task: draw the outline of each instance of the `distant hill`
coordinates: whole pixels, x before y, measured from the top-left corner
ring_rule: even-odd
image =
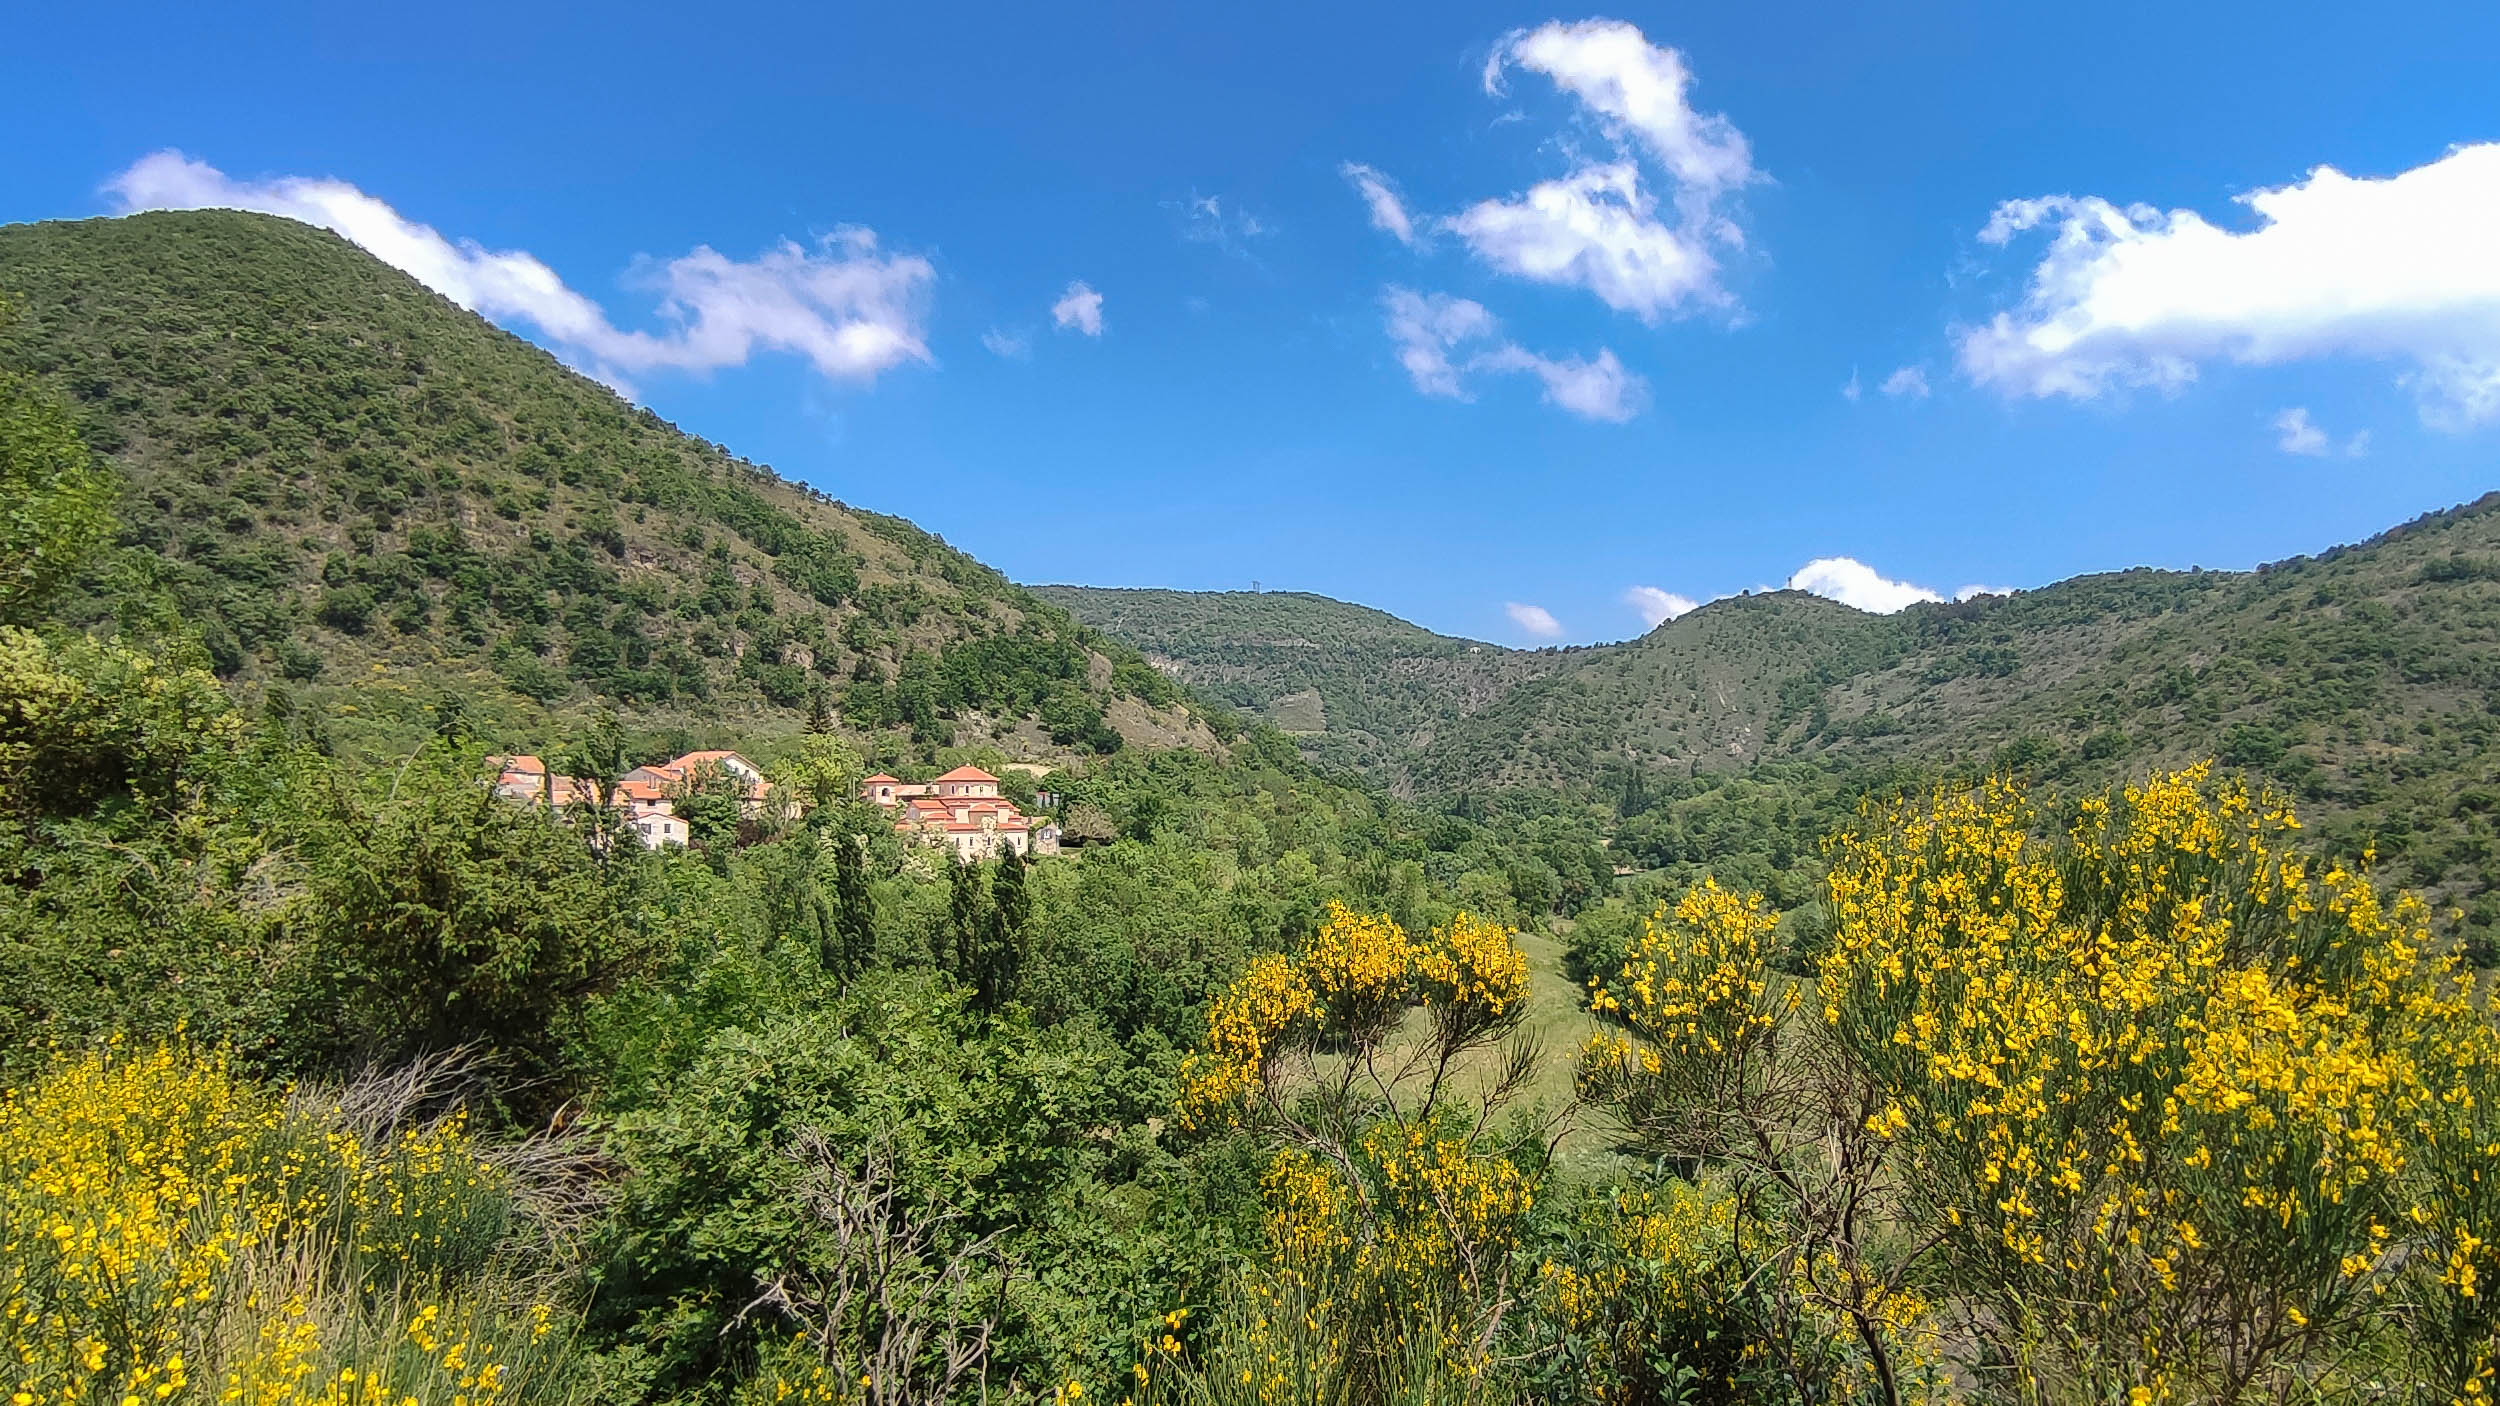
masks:
[[[525,736],[595,706],[618,706],[655,728],[680,722],[707,736],[789,729],[826,707],[860,729],[911,735],[914,746],[995,741],[1016,755],[1081,755],[1132,742],[1205,742],[1208,734],[1167,681],[1137,658],[907,521],[846,506],[681,432],[330,233],[266,215],[209,211],[0,228],[0,363],[35,372],[74,404],[84,435],[121,475],[123,540],[203,634],[217,671],[251,690],[278,683],[349,736],[386,742],[422,725],[443,692],[462,693],[481,723]]]
[[[1198,691],[1292,734],[1311,758],[1381,777],[1395,775],[1403,758],[1428,745],[1448,726],[1525,682],[1546,677],[1567,663],[1562,650],[1526,651],[1436,634],[1379,610],[1300,592],[1197,592],[1048,585],[1031,588],[1034,594],[1141,651],[1157,665]]]
[[[2340,849],[2375,847],[2393,877],[2468,909],[2469,925],[2488,935],[2500,921],[2500,493],[2352,545],[2242,573],[2139,570],[2089,576],[2022,593],[1871,616],[1804,593],[1777,592],[1716,601],[1626,644],[1539,657],[1547,667],[1399,673],[1405,650],[1424,648],[1385,625],[1327,658],[1330,748],[1337,718],[1395,710],[1405,747],[1363,734],[1358,754],[1381,782],[1419,795],[1455,798],[1523,791],[1606,805],[1623,819],[1618,848],[1656,862],[1721,854],[1731,794],[1777,818],[1781,851],[1801,863],[1814,828],[1845,815],[1848,796],[1883,783],[2000,766],[2077,787],[2211,755],[2290,793]],[[1298,678],[1271,661],[1294,657],[1263,634],[1235,633],[1241,617],[1179,593],[1127,593],[1124,613],[1090,594],[1058,594],[1079,616],[1133,642],[1186,678],[1241,658],[1243,687],[1274,688]],[[1686,806],[1664,830],[1640,812]],[[1330,602],[1329,620],[1360,611]]]

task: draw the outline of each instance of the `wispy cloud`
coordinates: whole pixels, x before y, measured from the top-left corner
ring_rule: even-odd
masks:
[[[1402,244],[1412,247],[1419,245],[1421,236],[1394,182],[1370,166],[1348,161],[1339,168],[1342,175],[1353,184],[1365,202],[1373,227],[1390,235]]]
[[[2021,303],[1957,334],[1959,363],[1967,378],[2010,395],[2091,399],[2116,386],[2177,390],[2196,378],[2201,363],[2218,360],[2264,365],[2339,355],[2399,361],[2427,423],[2451,429],[2500,417],[2500,259],[2493,256],[2493,230],[2500,227],[2500,142],[2460,147],[2427,164],[2384,178],[2356,178],[2322,165],[2301,180],[2241,196],[2258,225],[2244,232],[2221,229],[2193,211],[2118,205],[2101,197],[2061,195],[2003,202],[1979,237],[1997,247],[2044,227],[2053,234]]]
[[[1506,602],[1503,608],[1515,627],[1528,636],[1539,639],[1557,639],[1563,634],[1563,627],[1549,611],[1536,605],[1516,602]]]
[[[1000,357],[1013,360],[1022,360],[1030,357],[1032,349],[1032,334],[1025,331],[1013,331],[992,327],[982,334],[981,343],[987,350]]]
[[[1917,366],[1904,366],[1889,374],[1878,388],[1886,397],[1918,399],[1926,399],[1931,390],[1925,371]]]
[[[1692,599],[1657,587],[1644,585],[1631,587],[1624,593],[1623,600],[1634,609],[1649,629],[1684,615],[1697,608],[1698,603]]]
[[[547,265],[524,251],[491,251],[472,240],[453,240],[343,180],[293,177],[247,182],[169,149],[144,157],[104,187],[124,213],[158,209],[236,208],[279,215],[333,230],[458,304],[499,322],[525,322],[604,380],[659,369],[701,371],[742,364],[758,350],[796,353],[827,378],[864,381],[904,363],[931,361],[925,339],[926,303],[935,268],[922,256],[884,254],[872,230],[843,226],[808,248],[787,240],[750,260],[733,259],[704,246],[666,262],[639,265],[631,281],[656,291],[663,333],[618,329],[596,303],[568,287]]]
[[[1231,256],[1258,263],[1251,244],[1274,233],[1273,224],[1217,195],[1193,194],[1185,199],[1163,201],[1163,208],[1174,215],[1180,237],[1189,242],[1208,244]]]
[[[1050,309],[1054,324],[1060,330],[1075,330],[1089,337],[1099,337],[1103,330],[1103,296],[1083,281],[1073,281]]]
[[[1473,300],[1391,286],[1383,294],[1386,331],[1397,348],[1398,359],[1418,391],[1428,395],[1464,400],[1473,398],[1467,381],[1476,374],[1525,373],[1539,380],[1545,401],[1582,418],[1618,423],[1634,418],[1647,402],[1646,383],[1625,369],[1610,349],[1601,348],[1592,359],[1544,357],[1504,338],[1498,319]]]

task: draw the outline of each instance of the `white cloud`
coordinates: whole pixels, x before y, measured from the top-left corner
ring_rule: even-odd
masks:
[[[1509,618],[1518,629],[1532,637],[1542,639],[1559,638],[1563,633],[1563,627],[1550,612],[1539,606],[1507,601],[1504,608]]]
[[[1754,179],[1747,140],[1723,116],[1698,114],[1687,102],[1692,77],[1680,51],[1651,44],[1637,27],[1623,21],[1589,20],[1576,23],[1549,22],[1535,30],[1515,30],[1498,45],[1485,66],[1484,85],[1489,94],[1501,92],[1503,69],[1513,65],[1544,74],[1604,119],[1609,126],[1638,140],[1690,196],[1704,200]]]
[[[1916,603],[1941,601],[1943,597],[1935,591],[1909,583],[1887,579],[1863,563],[1845,556],[1812,560],[1796,571],[1787,583],[1788,589],[1805,591],[1870,613],[1891,614]]]
[[[1464,400],[1472,398],[1466,379],[1474,373],[1527,373],[1539,379],[1546,402],[1585,418],[1621,424],[1636,416],[1647,402],[1647,383],[1625,369],[1609,348],[1601,348],[1594,359],[1544,358],[1502,337],[1500,323],[1484,306],[1468,299],[1392,286],[1384,291],[1385,329],[1396,347],[1399,362],[1422,394]]]
[[[1423,294],[1393,285],[1383,293],[1387,332],[1398,348],[1398,359],[1419,392],[1428,395],[1468,400],[1459,367],[1450,360],[1453,349],[1464,343],[1497,337],[1500,324],[1480,303],[1444,294]]]
[[[1982,596],[2009,596],[2014,594],[2014,588],[2008,587],[1974,584],[1962,586],[1953,592],[1952,599],[1957,602],[1965,601]]]
[[[1928,379],[1923,369],[1916,366],[1902,366],[1889,375],[1879,386],[1881,393],[1889,397],[1920,399],[1926,398],[1931,390]]]
[[[1272,234],[1273,227],[1252,213],[1228,207],[1220,195],[1199,196],[1194,194],[1183,200],[1161,202],[1164,208],[1176,214],[1180,236],[1189,242],[1210,244],[1227,254],[1257,263],[1249,247],[1250,241]]]
[[[1029,357],[1032,349],[1032,336],[1027,332],[1006,330],[994,327],[985,331],[981,338],[982,345],[992,353],[1003,358],[1021,360]]]
[[[1365,201],[1373,227],[1389,234],[1403,244],[1413,248],[1419,244],[1420,236],[1399,192],[1390,179],[1370,166],[1348,161],[1341,166],[1341,174],[1353,183]]]
[[[2329,439],[2326,433],[2312,422],[2306,408],[2294,407],[2281,412],[2274,417],[2272,424],[2278,435],[2278,448],[2289,455],[2323,456],[2329,451]]]
[[[1624,593],[1623,600],[1635,610],[1649,629],[1681,616],[1697,608],[1698,603],[1690,598],[1652,586],[1633,586]]]
[[[1584,167],[1563,178],[1541,182],[1520,198],[1483,201],[1444,222],[1482,259],[1501,271],[1532,280],[1585,288],[1610,307],[1653,322],[1687,302],[1723,303],[1727,299],[1717,285],[1717,266],[1705,244],[1657,220],[1656,202],[1642,187],[1638,167],[1629,161]]]
[[[2055,231],[2020,306],[1958,333],[1960,368],[1971,380],[2016,395],[2092,398],[2113,387],[2180,388],[2212,359],[2260,365],[2339,355],[2389,359],[2408,364],[2401,380],[2415,390],[2426,422],[2452,428],[2500,417],[2500,258],[2493,255],[2494,228],[2500,228],[2500,142],[2459,147],[2437,160],[2387,178],[2355,178],[2321,165],[2301,181],[2240,196],[2258,223],[2245,233],[2222,229],[2192,211],[2119,206],[2099,197],[2054,196],[2002,203],[1980,237],[1997,246],[2040,227]]]
[[[1840,392],[1843,398],[1854,403],[1861,399],[1863,392],[1862,384],[1857,369],[1853,367],[1849,380],[1843,385]]]
[[[1099,337],[1103,330],[1102,307],[1104,297],[1082,281],[1073,281],[1051,309],[1054,324],[1060,330],[1075,330],[1089,337]]]
[[[2361,457],[2367,454],[2371,437],[2367,429],[2355,433],[2339,447],[2324,427],[2314,423],[2306,407],[2291,407],[2273,416],[2270,423],[2277,435],[2277,447],[2286,454],[2321,457],[2339,453],[2346,457]]]
[[[1487,264],[1522,278],[1584,288],[1615,309],[1652,321],[1694,307],[1722,307],[1734,301],[1721,285],[1713,246],[1743,247],[1743,232],[1722,206],[1726,196],[1756,178],[1745,138],[1723,117],[1698,113],[1689,104],[1690,71],[1678,51],[1650,43],[1637,27],[1620,21],[1592,20],[1512,32],[1496,46],[1483,72],[1486,91],[1498,94],[1511,67],[1541,73],[1582,105],[1614,152],[1611,160],[1580,160],[1570,174],[1536,184],[1520,197],[1485,200],[1441,222]],[[1650,188],[1642,162],[1645,157],[1669,195],[1670,215]]]
[[[155,209],[237,208],[278,215],[333,230],[454,302],[498,322],[525,321],[612,385],[620,374],[656,369],[705,370],[742,364],[759,348],[798,354],[828,378],[866,380],[905,362],[930,362],[925,340],[926,300],[935,270],[924,257],[881,254],[875,233],[860,227],[841,227],[809,249],[787,241],[749,261],[734,260],[703,246],[664,264],[639,266],[634,280],[659,292],[658,314],[670,327],[663,333],[623,330],[534,256],[522,251],[490,251],[471,240],[454,241],[344,181],[295,177],[242,182],[169,149],[144,157],[105,186],[125,213]]]

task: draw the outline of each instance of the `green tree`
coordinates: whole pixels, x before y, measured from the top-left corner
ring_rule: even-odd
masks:
[[[26,377],[0,372],[0,623],[26,624],[38,619],[59,591],[82,572],[112,533],[113,480],[98,467],[61,404]]]
[[[614,805],[614,787],[631,766],[630,753],[622,724],[612,710],[602,709],[577,732],[549,770],[549,786],[557,769],[588,791],[588,800],[575,802],[576,819],[585,825],[596,854],[612,853],[614,841],[623,828],[623,818]]]
[[[949,903],[947,937],[949,941],[948,971],[968,984],[973,983],[980,966],[979,950],[983,935],[983,898],[978,867],[959,858],[949,858]]]
[[[861,764],[857,751],[839,738],[823,731],[812,731],[800,737],[796,752],[781,765],[774,779],[776,787],[811,808],[821,810],[854,797],[861,774]]]
[[[542,1097],[562,1089],[564,1025],[585,1001],[639,973],[649,955],[636,931],[622,921],[583,837],[540,810],[503,803],[450,748],[430,746],[394,774],[359,789],[338,789],[306,838],[315,936],[338,983],[332,1028],[341,1051],[388,1058],[467,1045],[504,1064],[517,1086],[535,1086]]]
[[[865,860],[866,838],[852,834],[836,834],[831,841],[834,859],[834,886],[833,945],[825,954],[825,967],[847,982],[866,969],[874,955],[874,898],[867,879]]]
[[[974,979],[977,1000],[983,1009],[995,1010],[1014,993],[1022,963],[1026,929],[1032,904],[1025,885],[1025,861],[1021,852],[1011,847],[1003,847],[991,875],[988,911],[984,916],[982,949]]]

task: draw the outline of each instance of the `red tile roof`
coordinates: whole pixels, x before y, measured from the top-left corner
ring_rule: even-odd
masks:
[[[999,781],[997,777],[977,767],[965,765],[948,772],[935,779],[940,782],[958,781],[991,782]]]

